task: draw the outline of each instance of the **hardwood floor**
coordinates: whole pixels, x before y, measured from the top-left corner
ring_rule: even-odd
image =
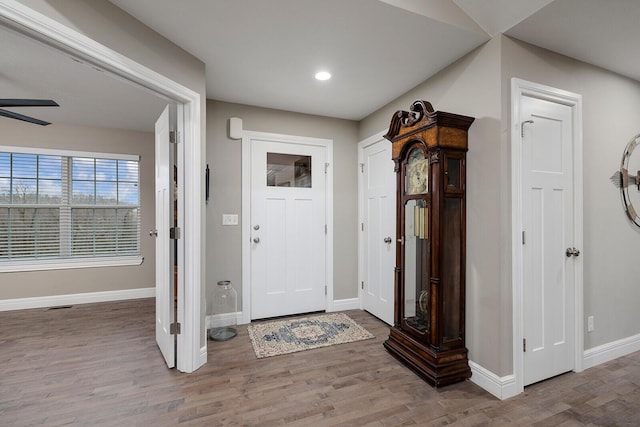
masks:
[[[439,389],[432,388],[388,354],[381,345],[388,335],[388,327],[369,314],[356,310],[347,312],[351,317],[375,335],[375,339],[258,360],[253,353],[245,326],[240,326],[238,337],[226,342],[209,342],[208,363],[194,374],[183,374],[167,369],[155,343],[154,328],[154,299],[81,305],[65,309],[50,310],[40,309],[0,313],[0,426],[67,425],[98,426],[248,425],[271,426],[362,426],[524,425],[575,426],[581,425],[640,426],[640,352],[590,369],[580,374],[571,373],[528,387],[522,395],[502,402],[469,381]]]

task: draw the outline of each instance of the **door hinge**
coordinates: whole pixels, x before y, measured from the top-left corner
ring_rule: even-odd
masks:
[[[326,284],[324,288],[325,297],[326,296],[328,292],[328,288]]]
[[[364,231],[364,223],[361,223],[361,231]]]
[[[526,340],[527,339],[523,338],[523,352],[526,352]]]
[[[525,231],[522,231],[522,243],[524,246],[525,242]]]
[[[177,322],[175,322],[170,324],[170,334],[173,335],[177,335],[181,333],[181,324]]]
[[[361,289],[364,290],[364,281],[362,281],[361,284]]]
[[[326,223],[324,227],[325,233],[326,236],[328,233],[328,226]]]
[[[361,174],[362,173],[364,173],[364,169],[365,165],[364,163],[360,163]]]
[[[170,230],[170,239],[174,239],[175,240],[180,239],[180,228],[178,227],[171,227]]]
[[[329,166],[331,165],[327,162],[326,164],[325,162],[325,174],[327,174]]]
[[[180,136],[178,131],[170,131],[169,134],[169,142],[172,143],[179,143],[179,138]]]

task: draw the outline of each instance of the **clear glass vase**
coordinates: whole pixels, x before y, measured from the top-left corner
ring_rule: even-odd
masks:
[[[213,325],[209,333],[211,339],[217,341],[225,341],[237,336],[237,323],[236,319],[237,307],[237,293],[230,281],[229,280],[219,281],[213,290],[211,298],[211,302],[208,309],[208,313],[213,315]]]

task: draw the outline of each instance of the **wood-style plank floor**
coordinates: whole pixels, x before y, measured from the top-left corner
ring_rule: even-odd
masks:
[[[245,326],[240,326],[238,337],[226,342],[209,342],[208,363],[193,374],[183,374],[167,369],[155,343],[154,330],[154,299],[82,305],[54,310],[39,309],[0,313],[0,426],[67,425],[98,426],[175,426],[180,425],[233,426],[363,426],[524,425],[573,426],[583,425],[640,426],[640,352],[597,366],[579,374],[571,373],[528,387],[522,395],[501,402],[469,381],[439,389],[429,386],[387,353],[382,345],[389,331],[386,325],[367,313],[355,310],[347,313],[375,335],[375,339],[258,360],[254,355]]]

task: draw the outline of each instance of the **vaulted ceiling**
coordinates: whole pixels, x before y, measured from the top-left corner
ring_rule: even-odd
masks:
[[[203,61],[207,71],[207,97],[212,99],[355,120],[359,120],[420,83],[499,33],[504,34],[613,71],[640,81],[640,2],[634,0],[220,0],[110,0],[114,4]],[[19,97],[56,98],[64,106],[56,111],[38,111],[39,118],[135,129],[151,129],[154,118],[163,102],[120,81],[110,81],[108,76],[57,52],[2,29],[0,49],[0,98]],[[332,79],[318,82],[313,75],[320,70],[330,71]],[[87,96],[94,99],[88,109]]]

